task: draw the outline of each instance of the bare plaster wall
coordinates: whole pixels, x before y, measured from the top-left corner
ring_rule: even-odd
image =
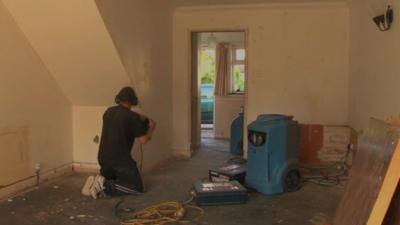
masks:
[[[358,131],[365,129],[368,123],[369,118],[373,117],[384,120],[392,116],[399,118],[400,110],[400,102],[397,100],[400,80],[400,65],[399,61],[400,57],[400,25],[399,21],[400,9],[400,5],[399,1],[392,1],[395,13],[395,19],[392,29],[386,32],[380,32],[370,17],[367,1],[363,0],[355,0],[350,3],[351,17],[351,33],[350,66],[350,99],[349,103],[350,111],[350,125]]]
[[[172,110],[171,89],[172,85],[171,70],[172,59],[171,52],[172,13],[167,2],[154,4],[154,2],[146,0],[128,1],[97,0],[96,4],[115,45],[121,61],[139,96],[140,106],[137,110],[153,119],[157,122],[157,128],[152,141],[144,147],[145,157],[144,168],[147,169],[168,158],[171,153],[171,142]],[[106,107],[79,107],[74,107],[74,158],[76,162],[96,163],[98,146],[92,141],[95,135],[100,134],[102,122],[101,118]],[[116,92],[109,97],[114,98]]]
[[[65,97],[60,88],[32,47],[1,0],[0,3],[0,106],[0,187],[35,174],[35,164],[40,162],[42,172],[72,163],[72,109],[70,101]]]
[[[175,152],[183,154],[188,152],[190,144],[190,96],[189,92],[190,76],[189,64],[190,54],[189,31],[214,30],[232,30],[245,29],[248,34],[248,71],[246,124],[253,120],[261,113],[281,113],[294,115],[301,123],[311,123],[335,125],[346,125],[348,121],[348,84],[349,12],[346,4],[294,4],[273,5],[238,7],[233,6],[225,7],[182,8],[177,10],[174,15],[173,30],[173,125],[173,148]]]

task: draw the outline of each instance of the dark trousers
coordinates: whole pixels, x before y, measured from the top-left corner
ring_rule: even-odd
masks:
[[[100,162],[101,169],[100,172],[103,177],[105,177],[105,193],[110,196],[117,196],[137,194],[143,193],[144,189],[143,184],[140,173],[138,169],[135,161],[131,160],[120,162],[116,165],[112,165],[105,162]]]

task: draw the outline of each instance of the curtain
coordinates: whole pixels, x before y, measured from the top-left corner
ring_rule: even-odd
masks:
[[[215,96],[224,96],[228,94],[229,90],[229,82],[231,67],[231,55],[232,49],[229,43],[219,43],[216,47],[216,72],[215,85],[214,92]]]

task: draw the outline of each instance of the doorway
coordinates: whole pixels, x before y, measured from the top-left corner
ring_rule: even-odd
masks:
[[[192,119],[191,139],[192,150],[199,146],[204,141],[209,142],[209,139],[230,139],[230,126],[232,122],[243,109],[245,105],[246,79],[246,35],[245,31],[233,31],[221,32],[195,32],[191,33],[192,41],[192,82],[191,86],[192,90]]]

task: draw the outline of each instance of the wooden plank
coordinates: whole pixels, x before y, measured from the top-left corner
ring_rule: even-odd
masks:
[[[397,187],[394,197],[392,199],[390,207],[388,211],[387,212],[383,225],[400,225],[400,182],[399,180]]]
[[[398,183],[400,178],[400,144],[397,144],[396,148],[389,166],[381,189],[376,202],[373,209],[367,224],[370,225],[382,224],[385,217],[387,211],[390,205]]]
[[[353,166],[351,170],[348,184],[346,186],[343,196],[336,213],[333,224],[336,225],[365,225],[368,221],[379,196],[381,189],[395,150],[397,146],[400,135],[400,130],[384,122],[375,119],[371,119],[368,129],[364,134],[361,139],[359,150],[355,158]]]

